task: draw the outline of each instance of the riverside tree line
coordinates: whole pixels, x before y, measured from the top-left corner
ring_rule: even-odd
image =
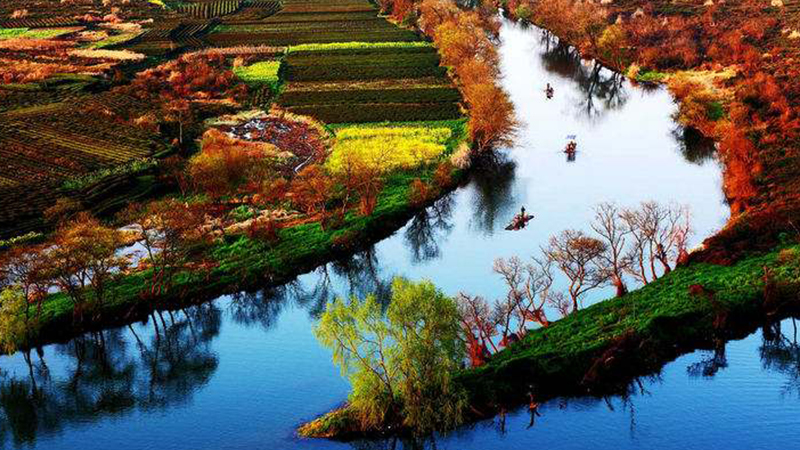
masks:
[[[460,293],[454,298],[446,296],[429,281],[415,283],[397,278],[393,285],[391,301],[383,306],[373,294],[365,298],[336,299],[328,304],[315,331],[320,342],[333,351],[334,361],[351,382],[352,389],[347,406],[302,427],[300,433],[312,436],[326,435],[331,424],[348,423],[350,427],[363,431],[399,426],[420,433],[452,428],[463,421],[468,407],[466,395],[454,379],[456,372],[468,364],[474,367],[484,364],[491,354],[522,339],[531,326],[548,327],[551,322],[546,312],[549,307],[565,316],[579,310],[583,298],[589,291],[612,285],[619,297],[627,294],[629,284],[648,284],[670,272],[688,259],[687,242],[691,233],[689,211],[683,206],[646,202],[634,208],[621,208],[612,203],[598,204],[589,232],[566,230],[553,236],[528,263],[517,257],[495,260],[494,271],[503,278],[508,289],[504,296],[491,303],[482,297]]]

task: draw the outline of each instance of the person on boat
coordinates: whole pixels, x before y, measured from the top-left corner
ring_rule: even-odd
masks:
[[[526,211],[524,206],[522,206],[521,209],[520,217],[522,217],[524,219],[526,216]]]
[[[548,81],[546,88],[546,95],[548,99],[550,99],[552,98],[554,94],[554,90],[551,86],[549,82]]]

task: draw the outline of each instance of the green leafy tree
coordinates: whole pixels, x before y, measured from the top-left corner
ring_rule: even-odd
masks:
[[[18,345],[24,341],[27,335],[28,325],[25,314],[27,307],[25,296],[20,289],[12,287],[8,287],[0,290],[0,350],[10,354],[16,351]]]
[[[391,302],[385,310],[373,294],[361,300],[353,296],[349,301],[340,298],[328,304],[314,333],[323,345],[333,350],[333,359],[353,386],[349,399],[349,407],[355,414],[364,430],[390,424],[401,424],[418,433],[422,433],[453,428],[461,422],[466,405],[466,397],[463,389],[454,384],[452,376],[464,360],[464,345],[460,335],[460,322],[456,302],[443,294],[429,281],[414,283],[399,277],[393,281]]]

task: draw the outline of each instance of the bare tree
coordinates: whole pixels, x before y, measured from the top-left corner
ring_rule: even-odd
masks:
[[[491,338],[497,335],[495,316],[488,303],[482,296],[471,296],[460,292],[456,297],[459,315],[461,319],[469,356],[473,367],[481,366],[490,354],[490,346],[496,353],[498,349]]]
[[[554,263],[569,280],[568,292],[573,308],[573,313],[579,309],[579,303],[584,294],[605,284],[608,278],[600,260],[601,255],[606,252],[606,245],[600,240],[587,236],[583,232],[575,230],[566,230],[550,238],[548,247],[542,249],[545,256]]]
[[[668,274],[672,269],[672,261],[684,259],[688,256],[686,248],[688,239],[691,234],[690,219],[688,207],[675,204],[665,207],[653,201],[643,202],[637,210],[626,210],[621,213],[621,217],[625,223],[629,233],[633,238],[633,245],[629,252],[629,256],[632,261],[629,273],[644,284],[659,278],[659,271],[656,266],[656,261],[660,264],[662,274]]]
[[[621,223],[620,211],[615,204],[606,202],[598,204],[595,209],[595,217],[590,227],[605,241],[606,249],[599,257],[611,282],[615,286],[617,297],[622,296],[629,292],[622,275],[628,270],[632,261],[626,250],[626,237],[631,231]]]
[[[511,323],[515,320],[517,325],[517,337],[521,338],[526,332],[529,321],[545,326],[549,325],[544,309],[554,279],[552,274],[551,261],[534,259],[534,263],[523,263],[519,257],[512,257],[508,259],[499,258],[495,261],[493,270],[503,278],[508,288],[505,300],[497,301],[496,308],[499,324],[502,328],[502,335],[505,341],[508,337]]]

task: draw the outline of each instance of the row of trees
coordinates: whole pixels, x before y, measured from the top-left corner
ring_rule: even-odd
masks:
[[[551,237],[529,264],[518,257],[495,260],[494,270],[504,281],[507,287],[507,295],[491,304],[483,297],[460,293],[457,298],[462,326],[465,332],[470,360],[474,366],[481,365],[489,354],[521,338],[531,323],[548,327],[547,308],[552,308],[565,316],[578,310],[584,297],[591,291],[611,285],[615,288],[617,297],[626,295],[630,280],[639,285],[647,284],[672,271],[675,266],[686,261],[688,257],[687,246],[691,232],[689,212],[686,207],[677,205],[663,206],[655,202],[644,202],[638,208],[622,209],[611,203],[602,203],[596,207],[594,219],[590,225],[591,234],[576,230],[566,230]],[[564,289],[558,289],[563,280]]]
[[[74,320],[79,322],[96,313],[103,304],[111,299],[109,288],[113,281],[129,267],[129,258],[118,256],[117,251],[124,243],[124,237],[122,232],[104,225],[87,214],[82,213],[72,220],[60,226],[47,244],[15,248],[0,255],[0,286],[3,290],[0,312],[0,339],[7,351],[23,341],[28,333],[38,325],[48,293],[56,288],[72,301]]]
[[[724,189],[734,212],[744,211],[762,192],[763,179],[781,170],[776,168],[774,152],[760,152],[761,147],[782,147],[781,142],[795,138],[800,130],[800,119],[791,105],[798,92],[798,84],[789,82],[797,78],[798,70],[790,58],[781,57],[786,51],[785,37],[791,30],[786,9],[780,1],[768,7],[756,0],[738,1],[735,7],[719,2],[709,2],[701,8],[677,8],[674,13],[667,13],[650,4],[644,4],[634,12],[617,8],[614,3],[565,0],[499,0],[494,3],[516,18],[538,23],[581,50],[585,57],[596,57],[618,70],[641,67],[651,70],[673,70],[703,68],[735,70],[740,76],[702,79],[678,75],[670,77],[669,84],[680,105],[679,118],[683,124],[700,130],[704,135],[717,141],[719,153],[725,165]]]
[[[451,67],[455,73],[465,100],[469,107],[469,124],[470,136],[477,149],[483,150],[510,145],[516,130],[516,123],[513,105],[506,94],[497,83],[499,75],[499,62],[496,47],[492,39],[497,33],[499,26],[496,17],[491,11],[481,8],[470,10],[462,10],[451,0],[424,0],[418,3],[418,25],[421,31],[433,39],[441,55],[443,64]]]

